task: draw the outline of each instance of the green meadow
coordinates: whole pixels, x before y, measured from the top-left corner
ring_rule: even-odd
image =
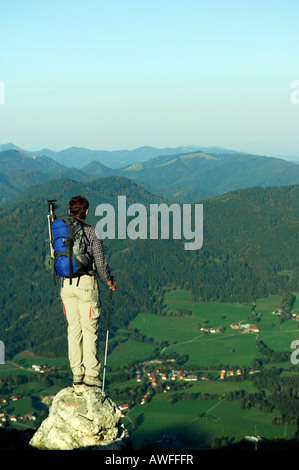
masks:
[[[175,312],[177,308],[189,310],[192,315],[176,316],[160,316],[142,312],[129,325],[148,338],[153,338],[156,344],[146,343],[137,343],[128,339],[119,344],[109,356],[108,360],[110,365],[125,364],[134,358],[142,360],[152,352],[159,342],[163,342],[163,348],[158,348],[157,359],[162,360],[170,353],[188,355],[186,366],[208,371],[213,379],[204,381],[200,380],[188,384],[187,393],[216,394],[218,399],[177,400],[174,404],[168,401],[169,396],[173,393],[171,389],[166,393],[155,394],[149,403],[136,405],[129,413],[129,417],[138,423],[133,432],[133,446],[137,448],[149,444],[163,446],[175,445],[175,438],[179,438],[180,448],[201,448],[210,447],[215,439],[226,438],[226,442],[237,442],[245,436],[257,434],[267,438],[292,438],[295,426],[287,425],[272,425],[272,420],[280,415],[275,410],[269,414],[253,407],[246,409],[241,408],[239,400],[227,401],[224,393],[244,390],[248,393],[258,392],[251,379],[236,381],[230,380],[218,381],[220,368],[251,368],[253,360],[261,355],[256,346],[256,339],[261,340],[274,351],[292,351],[290,347],[292,341],[298,337],[298,323],[293,319],[281,323],[279,316],[271,313],[279,308],[280,297],[276,295],[256,300],[255,317],[259,332],[245,332],[231,328],[231,323],[251,324],[251,306],[237,303],[221,303],[195,302],[191,300],[188,292],[178,289],[169,292],[165,295],[164,302],[169,312]],[[201,327],[214,328],[222,328],[220,333],[207,333],[200,330]],[[287,370],[292,368],[291,362],[287,361],[280,364],[271,364],[272,367],[281,367]],[[163,434],[171,437],[174,441],[163,441]],[[299,304],[297,299],[293,311],[299,311]],[[299,293],[295,293],[298,299]]]
[[[134,417],[140,422],[133,435],[133,443],[135,448],[157,443],[163,434],[174,435],[178,437],[181,449],[186,448],[200,449],[212,447],[213,440],[227,437],[229,443],[238,442],[247,435],[260,435],[265,436],[269,439],[282,437],[291,438],[293,431],[293,426],[272,426],[271,421],[278,413],[264,413],[254,408],[246,410],[240,408],[239,403],[222,400],[205,400],[179,401],[173,404],[168,404],[166,394],[158,394],[149,404],[136,406],[128,416]],[[165,442],[166,449],[169,443]]]
[[[168,352],[173,352],[189,355],[187,365],[214,366],[229,366],[250,367],[253,360],[258,354],[255,344],[257,337],[275,351],[290,351],[290,343],[298,337],[297,322],[292,319],[280,324],[280,318],[272,313],[279,308],[279,296],[272,295],[265,299],[258,299],[256,303],[256,311],[259,315],[259,321],[255,323],[259,329],[258,333],[252,332],[246,333],[241,330],[235,330],[231,328],[231,323],[239,323],[243,324],[250,323],[250,307],[242,304],[224,303],[192,302],[187,291],[177,289],[166,294],[165,299],[165,304],[170,311],[174,311],[178,308],[183,308],[191,311],[193,315],[177,316],[158,316],[147,313],[141,313],[131,322],[131,326],[138,329],[140,333],[157,341],[167,342],[168,346],[160,352],[161,358]],[[200,330],[201,327],[216,328],[222,328],[222,333],[206,333]],[[139,346],[149,349],[154,347],[148,344]],[[124,343],[121,347],[124,354],[125,350]],[[121,361],[124,361],[125,357],[122,353]],[[128,351],[132,345],[128,342]],[[118,350],[110,356],[117,354]]]
[[[150,357],[162,361],[172,354],[184,355],[187,359],[185,363],[186,368],[208,375],[208,380],[200,380],[186,383],[178,390],[173,389],[171,383],[169,390],[165,393],[158,391],[152,394],[150,401],[142,405],[138,400],[123,419],[124,424],[132,431],[132,444],[134,449],[149,445],[156,445],[160,448],[169,448],[174,447],[182,449],[210,448],[223,439],[226,444],[237,442],[245,436],[257,434],[267,438],[292,438],[295,426],[271,424],[273,419],[281,415],[275,410],[270,413],[253,407],[242,408],[240,399],[228,401],[226,393],[244,391],[250,395],[259,392],[251,379],[246,378],[219,380],[220,369],[251,369],[253,361],[262,355],[256,346],[256,339],[262,340],[272,351],[292,351],[290,347],[292,341],[298,338],[298,322],[293,319],[283,322],[271,312],[278,310],[281,298],[276,295],[256,300],[255,317],[259,332],[244,333],[241,329],[231,329],[232,323],[251,324],[251,305],[234,303],[198,302],[192,301],[188,292],[180,289],[166,292],[164,303],[169,313],[181,309],[187,310],[192,314],[161,316],[142,312],[130,322],[130,326],[152,342],[137,341],[128,336],[128,331],[120,329],[110,337],[111,352],[108,356],[107,391],[113,393],[118,405],[123,403],[122,393],[129,388],[131,392],[139,386],[134,376],[122,383],[108,379],[131,363],[143,362]],[[67,379],[45,386],[42,375],[34,373],[31,367],[34,363],[57,367],[66,372],[69,366],[67,358],[40,358],[26,357],[22,355],[0,367],[0,376],[11,375],[34,375],[35,379],[16,385],[15,393],[19,393],[28,398],[15,402],[10,402],[6,412],[21,414],[32,409],[30,400],[36,396],[53,395],[60,389],[68,384]],[[285,368],[283,374],[288,375],[297,372],[290,361],[265,366]],[[195,398],[186,400],[179,398],[173,401],[171,397],[184,392],[195,394]],[[218,333],[208,333],[201,330],[202,327],[220,329]],[[292,310],[299,313],[299,293],[293,293],[298,297]],[[130,397],[125,399],[130,402]]]
[[[290,346],[292,341],[299,338],[298,331],[298,323],[293,319],[280,323],[280,317],[271,313],[279,308],[279,296],[273,295],[256,301],[256,310],[259,320],[255,323],[259,329],[259,333],[232,329],[230,324],[237,323],[246,324],[250,323],[250,306],[241,304],[227,303],[221,303],[195,302],[190,299],[189,293],[179,289],[166,293],[165,304],[170,311],[174,311],[178,308],[183,308],[191,311],[192,315],[176,316],[159,316],[145,312],[141,313],[131,322],[130,326],[137,329],[142,335],[154,339],[156,343],[163,342],[168,344],[159,351],[159,358],[163,359],[167,353],[188,354],[187,366],[195,365],[203,367],[251,367],[253,360],[260,355],[256,348],[255,343],[257,338],[261,340],[271,349],[275,351],[291,351]],[[117,346],[109,356],[109,365],[113,366],[126,364],[137,359],[146,359],[156,346],[150,343],[138,343],[127,338]],[[207,333],[200,330],[201,327],[223,329],[218,333]],[[299,304],[298,299],[294,307],[294,311],[299,311]],[[285,365],[289,367],[289,362]]]

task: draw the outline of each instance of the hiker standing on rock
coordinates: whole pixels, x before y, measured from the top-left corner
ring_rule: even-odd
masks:
[[[66,277],[58,273],[62,277],[61,288],[61,297],[64,311],[68,324],[68,349],[70,365],[73,375],[73,385],[85,384],[91,386],[101,387],[101,382],[99,378],[99,373],[101,366],[97,356],[98,329],[100,316],[100,302],[99,291],[96,277],[97,273],[109,285],[110,289],[115,290],[116,284],[111,275],[102,240],[95,228],[84,222],[88,212],[89,204],[88,200],[82,196],[75,196],[69,200],[69,216],[62,218],[71,227],[76,227],[74,239],[72,243],[73,254],[70,261],[77,261],[77,264],[71,264],[67,257],[71,273]],[[86,265],[80,267],[80,261]],[[78,264],[79,269],[75,272]],[[53,223],[52,228],[54,234]]]

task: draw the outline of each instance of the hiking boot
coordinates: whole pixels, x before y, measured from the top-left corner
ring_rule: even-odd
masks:
[[[73,385],[79,385],[83,383],[84,376],[82,375],[74,375],[73,378]]]
[[[99,387],[99,388],[102,387],[102,383],[100,379],[97,377],[85,375],[83,383],[88,386]]]

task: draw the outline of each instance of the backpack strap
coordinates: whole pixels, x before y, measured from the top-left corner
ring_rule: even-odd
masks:
[[[73,244],[74,244],[73,240],[71,240],[70,247],[71,247],[69,255],[69,265],[70,279],[69,277],[70,281],[70,285],[72,285],[73,271],[72,258],[73,248]]]

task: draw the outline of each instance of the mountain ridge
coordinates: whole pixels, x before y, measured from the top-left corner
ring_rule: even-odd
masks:
[[[82,159],[87,164],[94,160],[97,160],[109,167],[117,169],[122,168],[131,164],[147,160],[162,155],[171,155],[200,150],[223,154],[228,153],[236,152],[235,150],[227,149],[223,147],[212,146],[208,147],[189,145],[174,147],[168,147],[158,148],[145,145],[132,150],[93,150],[83,147],[74,146],[61,150],[56,151],[46,148],[39,150],[25,150],[12,143],[0,145],[0,152],[7,150],[17,150],[37,156],[47,156],[52,158],[56,161],[70,167],[82,168]],[[244,152],[237,152],[241,154],[247,154]]]
[[[70,168],[46,156],[31,155],[16,149],[0,151],[0,204],[3,205],[16,196],[24,187],[41,183],[47,180],[67,177],[79,181],[89,181],[104,176],[123,176],[132,180],[143,186],[154,194],[181,202],[194,202],[200,199],[206,199],[241,187],[268,186],[295,184],[299,183],[299,165],[278,158],[240,153],[208,153],[200,151],[186,152],[179,154],[157,156],[153,158],[117,169],[109,167],[97,160],[93,160],[81,168]]]

